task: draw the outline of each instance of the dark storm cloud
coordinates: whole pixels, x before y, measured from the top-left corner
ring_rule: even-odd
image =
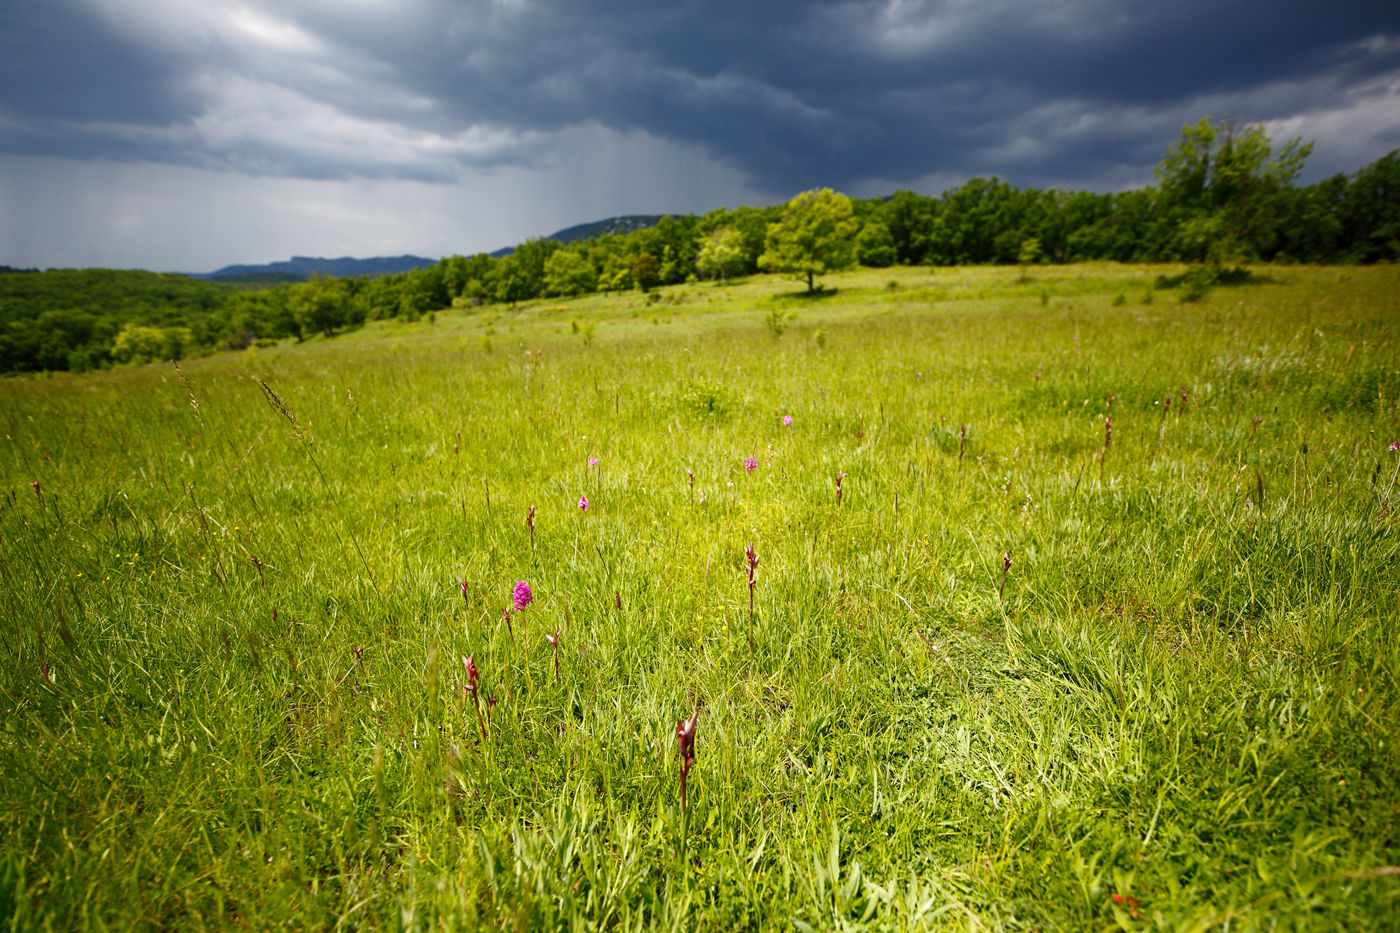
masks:
[[[1376,158],[1395,137],[1400,60],[1400,6],[1392,3],[1245,2],[1229,3],[1080,0],[1039,4],[903,0],[876,3],[628,2],[447,2],[443,0],[176,3],[172,0],[54,0],[6,6],[0,19],[0,147],[6,152],[163,161],[285,176],[449,179],[475,167],[549,162],[562,129],[590,125],[690,144],[747,174],[755,188],[781,195],[819,183],[848,188],[995,173],[1021,184],[1120,185],[1143,179],[1184,122],[1224,111],[1239,120],[1340,127],[1330,159]]]
[[[0,6],[0,106],[52,126],[82,121],[120,121],[147,122],[194,116],[193,102],[177,93],[167,65],[127,42],[89,12],[61,0],[43,3],[8,3]]]

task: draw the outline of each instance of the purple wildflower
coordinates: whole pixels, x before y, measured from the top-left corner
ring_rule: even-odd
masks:
[[[598,465],[599,461],[597,457],[590,457],[588,461],[588,467],[595,467]]]
[[[1395,441],[1389,444],[1388,450],[1392,452],[1400,451],[1400,441]]]
[[[782,422],[784,426],[791,426],[793,422],[793,419],[791,415],[785,415]]]
[[[750,456],[745,458],[744,467],[747,472],[751,472],[757,468],[758,462],[755,457]]]
[[[516,612],[523,611],[533,600],[533,594],[528,582],[521,580],[515,584],[513,592],[514,606]]]
[[[586,512],[588,511],[589,503],[586,495],[580,497],[578,507],[581,511]]]

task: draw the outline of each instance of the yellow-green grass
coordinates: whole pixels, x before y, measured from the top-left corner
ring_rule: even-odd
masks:
[[[1397,597],[1400,409],[1400,275],[1392,268],[1277,268],[1188,304],[1153,283],[1181,268],[1103,265],[1029,269],[872,269],[828,277],[818,297],[779,277],[440,313],[419,323],[377,322],[354,334],[138,369],[0,381],[0,602],[5,620],[0,652],[0,914],[11,927],[761,929],[1395,928],[1400,925]],[[687,815],[681,812],[675,722],[701,708]],[[470,653],[481,673],[479,722],[460,657]],[[752,540],[758,556],[752,621],[743,548]],[[522,578],[536,601],[502,618]],[[545,635],[559,630],[558,672]]]

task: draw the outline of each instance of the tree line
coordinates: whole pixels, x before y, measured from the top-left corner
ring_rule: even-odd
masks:
[[[866,266],[1061,263],[1091,260],[1134,262],[1185,261],[1210,270],[1241,262],[1372,263],[1400,260],[1400,149],[1350,175],[1340,174],[1305,187],[1295,183],[1312,146],[1296,140],[1277,148],[1260,127],[1207,119],[1187,126],[1157,166],[1155,186],[1114,193],[1018,188],[996,178],[975,178],[936,197],[901,189],[889,197],[854,200],[828,190],[805,192],[784,205],[716,209],[706,214],[664,217],[652,227],[563,245],[548,239],[530,239],[505,256],[452,256],[420,270],[371,278],[326,278],[265,288],[203,282],[182,276],[105,270],[0,271],[0,371],[83,370],[245,347],[261,341],[334,334],[376,319],[415,320],[443,309],[655,287],[705,279],[722,281],[763,271],[795,275],[811,290],[822,273],[858,263]]]

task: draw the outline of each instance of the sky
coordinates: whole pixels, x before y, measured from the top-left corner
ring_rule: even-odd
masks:
[[[1299,136],[1316,143],[1302,181],[1355,170],[1400,146],[1400,3],[1363,0],[869,0],[554,0],[0,0],[0,264],[22,267],[102,267],[205,272],[227,265],[309,256],[449,255],[488,251],[578,223],[629,213],[703,213],[715,207],[777,203],[814,186],[869,197],[907,188],[933,195],[975,176],[997,176],[1019,186],[1114,191],[1151,184],[1153,167],[1184,125],[1211,116],[1262,123],[1277,143]]]

